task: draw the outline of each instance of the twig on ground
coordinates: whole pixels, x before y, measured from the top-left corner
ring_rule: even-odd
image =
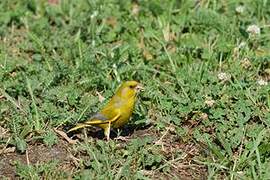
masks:
[[[76,144],[77,140],[73,140],[67,136],[67,134],[65,132],[58,130],[55,128],[54,127],[54,131],[62,137],[70,144]]]

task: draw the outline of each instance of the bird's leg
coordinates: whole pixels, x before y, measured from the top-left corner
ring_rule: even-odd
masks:
[[[110,139],[110,134],[111,122],[109,122],[108,127],[107,137],[107,141],[111,140]]]
[[[106,138],[106,140],[109,140],[110,138],[110,131],[109,127],[106,127],[104,130],[104,134]]]
[[[106,137],[106,138],[109,142],[110,138],[110,136],[111,124],[115,121],[120,117],[120,113],[118,111],[118,114],[113,118],[109,120],[103,121],[102,124],[108,123],[108,126],[104,126],[107,128],[104,129],[104,133]]]

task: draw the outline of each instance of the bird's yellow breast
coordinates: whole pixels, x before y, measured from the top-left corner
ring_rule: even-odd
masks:
[[[132,99],[129,99],[125,101],[123,101],[119,104],[115,108],[119,110],[120,114],[120,116],[112,125],[113,128],[117,128],[121,127],[127,123],[132,114],[134,107],[135,102],[135,98],[130,98]]]

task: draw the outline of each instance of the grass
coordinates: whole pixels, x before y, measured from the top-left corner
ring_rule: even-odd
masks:
[[[5,0],[0,3],[1,14],[0,19],[0,140],[0,177],[16,177],[24,179],[63,179],[67,178],[80,179],[145,179],[177,177],[187,179],[266,179],[270,177],[270,153],[269,149],[270,105],[269,87],[270,71],[270,29],[269,24],[270,2],[265,0],[251,1],[230,0],[226,1],[160,1],[122,1],[112,0],[100,1],[66,0],[56,1],[20,0],[9,1]],[[98,132],[83,131],[77,135],[79,142],[74,145],[66,143],[53,129],[65,131],[65,128],[85,119],[87,115],[99,110],[106,102],[99,102],[97,92],[108,99],[121,82],[130,79],[138,80],[144,84],[146,89],[139,97],[133,116],[128,126],[118,133],[130,139],[126,142],[114,139],[108,142],[97,136]],[[250,25],[259,26],[260,32],[247,30]],[[16,147],[15,153],[11,150]]]

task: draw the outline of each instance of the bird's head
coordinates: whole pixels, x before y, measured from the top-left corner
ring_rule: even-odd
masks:
[[[127,81],[123,83],[122,83],[118,90],[117,89],[116,95],[120,96],[120,97],[125,99],[134,98],[139,91],[143,90],[143,85],[136,81]]]

